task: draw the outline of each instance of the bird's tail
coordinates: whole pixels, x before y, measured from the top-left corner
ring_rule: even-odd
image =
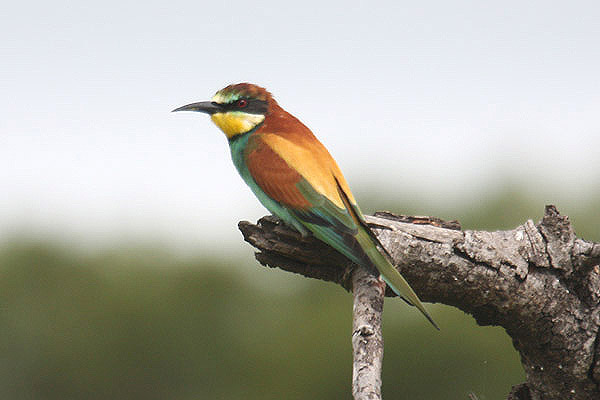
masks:
[[[423,305],[414,291],[403,277],[383,254],[377,248],[371,235],[366,231],[367,227],[362,227],[357,234],[356,238],[368,258],[377,269],[383,279],[386,283],[395,293],[406,301],[415,306],[429,321],[435,328],[439,330],[439,328],[433,320]]]
[[[382,245],[375,235],[370,229],[357,205],[351,202],[337,178],[335,178],[340,197],[348,211],[358,226],[358,231],[354,237],[358,243],[362,251],[367,257],[371,264],[375,266],[380,275],[389,287],[400,297],[417,308],[429,321],[438,331],[440,329],[426,310],[416,294],[406,281],[390,262],[386,256],[380,252],[376,245]],[[362,258],[348,252],[351,259],[358,261]]]

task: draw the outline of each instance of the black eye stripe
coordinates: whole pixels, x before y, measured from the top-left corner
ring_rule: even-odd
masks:
[[[241,111],[245,113],[258,114],[265,114],[268,109],[268,105],[266,101],[257,99],[245,98],[240,99],[236,99],[233,103],[222,104],[221,106],[226,112],[231,111]],[[239,107],[239,100],[244,100],[248,103],[243,107]]]

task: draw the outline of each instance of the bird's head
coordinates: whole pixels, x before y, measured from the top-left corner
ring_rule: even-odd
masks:
[[[263,122],[270,111],[271,107],[276,104],[270,93],[263,88],[249,83],[241,83],[230,85],[220,90],[212,97],[211,101],[199,102],[186,105],[178,108],[172,111],[190,111],[203,112],[209,114],[213,122],[224,132],[228,139],[232,139],[238,135],[246,133],[253,130]]]

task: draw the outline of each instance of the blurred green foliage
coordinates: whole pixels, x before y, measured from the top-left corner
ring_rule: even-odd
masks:
[[[61,245],[20,240],[4,243],[0,252],[0,399],[148,399],[350,399],[351,361],[351,296],[335,285],[312,280],[259,266],[255,261],[232,256],[232,249],[223,249],[223,259],[185,258],[152,248],[134,248],[88,253]],[[384,320],[385,352],[383,386],[385,399],[466,399],[472,391],[480,400],[505,398],[511,386],[525,379],[517,355],[502,328],[477,327],[472,318],[455,309],[439,305],[428,305],[443,331],[437,332],[416,312],[399,300],[387,299]],[[509,228],[529,218],[539,219],[544,208],[522,198],[515,200],[516,193],[504,193],[483,207],[475,207],[457,216],[466,228]],[[598,215],[590,204],[590,210],[583,208],[571,215],[578,233],[585,232],[589,240],[598,240]]]

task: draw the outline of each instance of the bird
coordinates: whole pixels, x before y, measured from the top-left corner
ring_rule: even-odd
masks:
[[[338,165],[327,149],[303,123],[280,106],[271,93],[262,87],[249,83],[236,83],[219,90],[210,101],[195,102],[176,108],[172,112],[187,111],[206,113],[225,135],[228,141],[233,163],[244,181],[266,209],[305,236],[311,234],[384,281],[396,294],[419,310],[435,328],[439,328],[407,282],[377,246],[383,247],[368,225]]]

